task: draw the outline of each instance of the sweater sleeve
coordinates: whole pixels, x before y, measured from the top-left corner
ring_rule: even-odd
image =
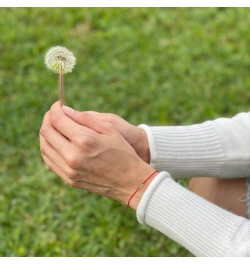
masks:
[[[231,118],[220,118],[213,121],[208,121],[201,124],[186,126],[156,126],[150,127],[146,125],[140,125],[145,131],[147,135],[150,149],[151,159],[151,164],[159,171],[165,170],[170,173],[173,178],[191,177],[198,176],[211,176],[224,178],[245,177],[250,176],[250,113],[241,113]]]
[[[174,181],[167,172],[160,172],[150,184],[143,196],[139,204],[136,212],[138,220],[141,224],[146,224],[158,230],[182,245],[197,256],[250,256],[250,220],[235,215],[227,211],[222,209],[184,188]]]

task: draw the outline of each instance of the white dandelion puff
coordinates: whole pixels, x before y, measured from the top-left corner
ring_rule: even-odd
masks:
[[[62,69],[62,73],[65,74],[72,72],[73,69],[76,63],[76,59],[72,52],[67,49],[67,48],[59,46],[56,46],[49,49],[45,56],[45,63],[49,69],[56,73],[60,73],[60,66]]]
[[[64,89],[64,81],[63,74],[66,74],[72,71],[76,63],[76,59],[71,51],[64,47],[58,46],[56,46],[49,49],[45,56],[45,63],[48,68],[54,72],[59,74],[58,96],[61,105],[63,105]]]

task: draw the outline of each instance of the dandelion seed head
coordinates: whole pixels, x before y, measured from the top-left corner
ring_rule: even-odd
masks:
[[[47,67],[51,70],[56,73],[59,73],[60,71],[60,67],[62,67],[62,72],[65,74],[71,72],[72,72],[73,69],[76,63],[76,59],[71,51],[70,52],[67,48],[59,46],[55,46],[55,47],[50,48],[47,52],[45,56],[45,63]]]

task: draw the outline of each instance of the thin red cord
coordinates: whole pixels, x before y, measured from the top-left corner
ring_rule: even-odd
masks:
[[[130,202],[131,200],[134,196],[144,185],[155,173],[158,173],[158,171],[156,170],[146,178],[137,189],[133,192],[128,201],[127,205],[130,206]]]

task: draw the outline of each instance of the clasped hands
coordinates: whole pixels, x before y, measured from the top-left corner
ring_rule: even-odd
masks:
[[[143,130],[127,122],[118,116],[113,114],[98,113],[93,111],[81,112],[77,111],[65,106],[61,107],[57,101],[44,116],[43,122],[40,131],[40,146],[43,159],[48,168],[52,170],[68,184],[74,187],[87,190],[96,194],[112,198],[126,204],[131,194],[146,177],[155,170],[148,164],[150,159],[149,148],[146,134]],[[143,194],[150,182],[137,193],[131,202],[130,207],[136,209]]]

